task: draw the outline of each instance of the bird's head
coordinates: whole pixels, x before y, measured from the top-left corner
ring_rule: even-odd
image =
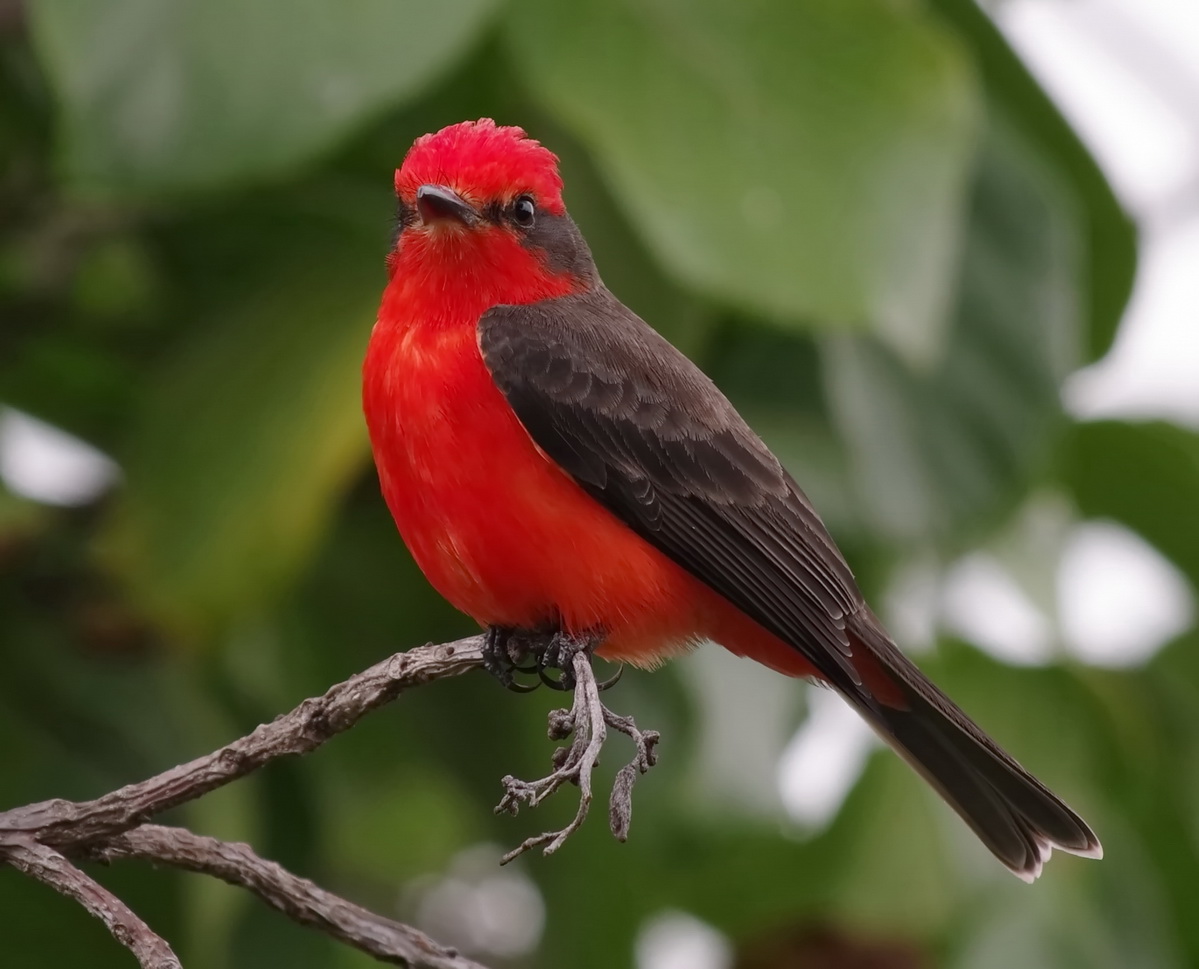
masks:
[[[586,288],[594,281],[595,271],[587,245],[565,209],[556,156],[517,127],[499,126],[489,119],[456,124],[417,139],[396,172],[395,187],[398,200],[397,232],[388,263],[392,274],[427,277],[434,271],[450,272],[459,282],[477,286],[485,281],[504,290],[495,296],[502,302],[524,302],[559,294],[537,292],[536,280],[557,280],[559,290]]]

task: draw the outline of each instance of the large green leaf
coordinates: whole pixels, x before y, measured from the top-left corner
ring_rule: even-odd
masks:
[[[957,820],[890,750],[880,750],[873,757],[824,839],[836,845],[838,857],[832,890],[834,904],[846,921],[879,930],[931,934],[944,929],[952,911],[952,850],[943,828]]]
[[[1075,425],[1072,429],[1064,453],[1064,473],[1082,513],[1090,517],[1115,519],[1143,536],[1186,573],[1199,589],[1199,434],[1165,422],[1127,423],[1108,421]]]
[[[719,330],[700,363],[742,415],[792,473],[844,550],[847,542],[862,538],[861,525],[848,481],[846,453],[834,433],[822,388],[820,351],[808,335],[750,324],[741,320],[731,320]]]
[[[1003,969],[1015,965],[1061,969],[1121,969],[1135,965],[1139,969],[1179,969],[1183,964],[1175,956],[1165,920],[1151,903],[1156,887],[1135,858],[1108,859],[1106,898],[1096,898],[1097,893],[1088,883],[1099,879],[1068,878],[1051,867],[1054,888],[1045,894],[1043,888],[1035,905],[1027,903],[1028,890],[1016,883],[989,894],[985,905],[979,905],[971,913],[956,947],[944,964],[947,969]]]
[[[952,39],[907,6],[876,0],[816,0],[782,5],[762,0],[742,3],[610,0],[519,0],[509,20],[508,44],[532,91],[593,151],[631,218],[669,269],[698,290],[784,320],[845,327],[871,327],[912,359],[931,359],[937,351],[955,256],[977,104],[972,76]]]
[[[1075,227],[1061,199],[1041,175],[1037,160],[1018,137],[996,120],[988,139],[976,181],[971,229],[967,240],[955,316],[945,355],[933,369],[915,370],[874,338],[845,336],[828,341],[826,376],[835,419],[847,441],[865,516],[882,535],[896,541],[961,540],[963,528],[976,527],[1011,505],[1029,487],[1031,477],[1044,460],[1061,419],[1058,382],[1077,362],[1078,311],[1075,298]]]
[[[277,248],[231,290],[227,302],[205,303],[204,324],[182,341],[143,398],[143,410],[121,459],[128,481],[98,541],[103,562],[124,579],[142,608],[179,632],[203,632],[233,616],[260,609],[304,563],[350,477],[364,465],[366,441],[359,401],[359,371],[381,281],[378,234],[340,215],[321,220],[298,212],[277,214],[272,238]],[[370,216],[387,208],[383,193],[335,199],[336,208]]]
[[[494,0],[253,0],[103,0],[46,0],[30,5],[35,41],[61,102],[60,122],[65,166],[72,180],[87,190],[109,193],[156,192],[201,187],[268,174],[311,158],[337,141],[368,116],[418,92],[465,50],[487,20]]]
[[[1082,253],[1079,267],[1084,279],[1078,289],[1090,322],[1084,347],[1088,361],[1102,356],[1111,347],[1130,294],[1136,267],[1136,228],[1123,209],[1097,163],[976,0],[930,0],[930,6],[954,27],[962,41],[969,46],[990,99],[1003,107],[1005,114],[1036,147],[1043,164],[1051,165],[1057,185],[1072,198],[1074,213],[1084,227],[1078,238]]]
[[[605,284],[626,304],[683,351],[694,357],[701,351],[711,335],[714,313],[709,305],[668,277],[659,264],[658,257],[637,235],[606,187],[592,157],[567,134],[552,129],[545,136],[546,143],[554,146],[567,187],[566,196],[573,217],[585,235]]]

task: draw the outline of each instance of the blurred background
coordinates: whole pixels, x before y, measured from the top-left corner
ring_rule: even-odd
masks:
[[[271,767],[178,812],[175,822],[238,840],[351,898],[417,925],[495,966],[664,969],[963,969],[1199,966],[1199,631],[1199,10],[1191,0],[574,0],[0,0],[0,805],[96,795],[215,747],[395,650],[471,632],[415,571],[379,497],[358,405],[359,367],[380,290],[393,212],[391,174],[416,135],[480,115],[523,126],[560,154],[570,205],[611,288],[709,371],[807,488],[896,637],[971,714],[1093,823],[1108,852],[1102,864],[1058,856],[1033,888],[1009,876],[920,782],[835,700],[708,648],[653,674],[628,672],[610,702],[663,733],[661,766],[638,786],[631,841],[614,844],[599,812],[559,855],[497,868],[501,851],[574,811],[569,792],[519,819],[491,815],[503,773],[537,777],[549,765],[544,716],[558,697],[510,695],[481,673],[414,691],[309,758]],[[188,968],[360,969],[370,962],[212,880],[127,863],[98,873],[176,947]],[[11,966],[130,966],[133,960],[78,908],[9,870],[0,872],[0,961]],[[624,761],[616,738],[606,775]]]

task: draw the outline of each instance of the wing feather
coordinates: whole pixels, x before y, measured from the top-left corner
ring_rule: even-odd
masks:
[[[588,292],[524,306],[501,306],[486,313],[479,324],[479,345],[486,365],[533,441],[593,496],[645,539],[803,655],[827,679],[862,703],[873,704],[850,660],[851,647],[845,624],[863,603],[852,574],[811,505],[774,456],[702,371],[600,286]]]

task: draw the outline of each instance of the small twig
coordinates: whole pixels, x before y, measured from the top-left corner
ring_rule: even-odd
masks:
[[[579,649],[572,657],[574,695],[571,710],[559,709],[550,712],[548,736],[553,741],[575,734],[571,746],[556,749],[553,759],[555,770],[541,779],[527,782],[509,775],[501,780],[506,792],[494,811],[516,814],[522,804],[534,807],[569,782],[580,787],[579,807],[572,821],[562,829],[532,836],[502,857],[501,864],[506,864],[530,849],[544,845],[543,854],[549,855],[557,851],[585,820],[592,801],[592,775],[605,741],[607,727],[629,736],[638,748],[636,758],[618,773],[611,797],[609,816],[612,833],[620,841],[626,840],[631,816],[631,790],[638,773],[644,773],[657,762],[655,747],[661,736],[655,731],[639,731],[631,718],[614,714],[601,702],[589,651]]]
[[[14,841],[0,849],[0,856],[19,871],[50,886],[65,896],[77,902],[103,923],[115,939],[130,950],[144,969],[181,969],[181,963],[166,941],[159,936],[122,901],[52,848],[32,841]]]
[[[248,845],[200,836],[184,829],[145,824],[115,837],[89,853],[96,859],[107,862],[127,858],[142,859],[208,875],[249,890],[267,904],[300,924],[315,927],[383,962],[434,969],[485,969],[480,964],[461,955],[455,949],[443,946],[412,927],[381,916],[333,894],[256,854]]]
[[[656,745],[661,739],[658,731],[639,731],[632,717],[626,717],[615,714],[605,707],[604,714],[607,725],[632,739],[637,751],[635,759],[621,769],[615,778],[609,804],[609,823],[612,834],[620,842],[626,842],[631,821],[632,803],[631,794],[634,783],[641,774],[645,774],[657,761]]]
[[[506,864],[533,847],[546,843],[544,854],[552,854],[580,827],[588,812],[592,799],[591,778],[606,736],[604,716],[589,655],[583,650],[573,655],[575,687],[571,710],[560,709],[552,711],[549,717],[549,740],[561,740],[574,733],[574,739],[569,748],[558,748],[553,759],[556,769],[546,777],[530,782],[507,775],[501,780],[506,792],[494,811],[516,814],[522,802],[533,808],[569,781],[580,787],[580,803],[574,819],[564,829],[532,836],[502,857],[501,864]]]

